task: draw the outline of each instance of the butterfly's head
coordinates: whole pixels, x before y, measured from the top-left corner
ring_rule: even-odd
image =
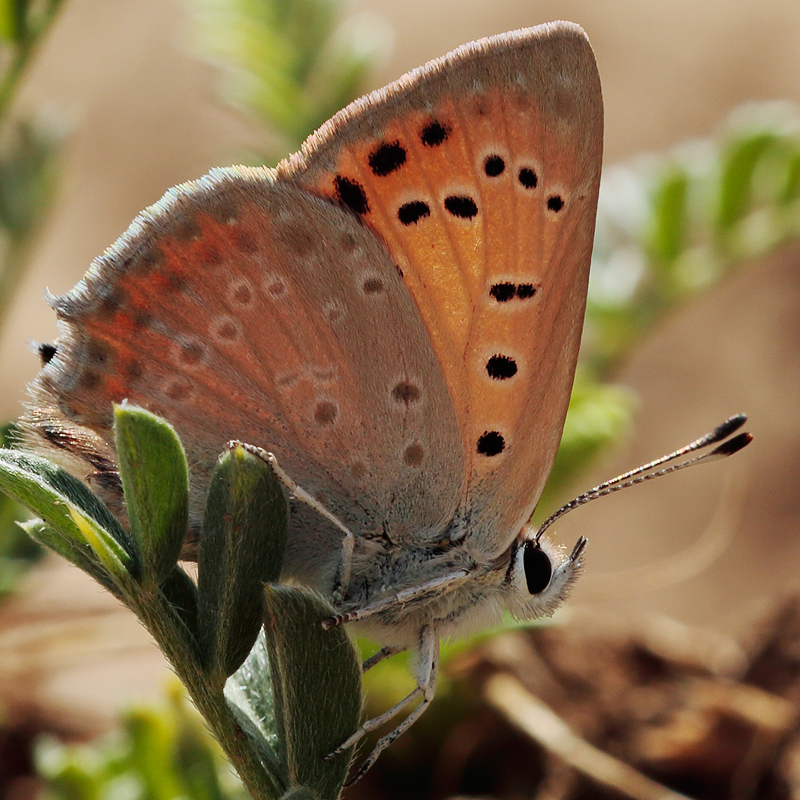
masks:
[[[506,608],[519,620],[529,620],[549,616],[561,605],[581,571],[583,552],[588,541],[581,536],[571,551],[554,541],[548,534],[538,535],[533,527],[525,526],[513,544],[506,579]]]

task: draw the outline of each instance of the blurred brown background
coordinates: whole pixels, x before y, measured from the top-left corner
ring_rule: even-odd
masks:
[[[734,412],[747,411],[756,442],[740,457],[626,492],[571,515],[558,529],[570,544],[581,532],[590,538],[586,574],[571,605],[590,604],[624,614],[656,613],[736,634],[745,630],[781,591],[800,585],[800,414],[800,247],[789,248],[762,262],[745,266],[708,294],[681,309],[648,336],[620,378],[634,388],[641,400],[633,436],[584,479],[587,486],[687,442]],[[214,98],[215,71],[191,57],[191,0],[70,0],[35,65],[20,101],[38,107],[45,100],[73,126],[63,164],[59,196],[0,339],[0,363],[9,383],[0,389],[0,420],[16,416],[25,386],[38,369],[28,341],[50,341],[55,335],[54,315],[41,299],[44,286],[59,294],[73,286],[95,256],[111,243],[141,208],[156,201],[166,188],[236,159],[237,148],[257,139],[248,125]],[[402,3],[362,0],[355,7],[381,15],[394,31],[395,45],[373,82],[376,87],[461,43],[477,37],[560,18],[574,20],[586,28],[598,57],[606,101],[606,165],[715,132],[733,107],[751,100],[786,99],[800,104],[800,4],[793,0],[740,0],[658,3],[624,0],[549,2],[406,0]],[[129,696],[155,693],[166,675],[157,652],[131,617],[70,566],[51,566],[30,580],[42,614],[84,604],[103,625],[93,636],[100,655],[51,653],[62,669],[42,680],[54,698],[91,716],[81,684],[109,705],[96,711],[102,716]],[[713,564],[696,560],[686,548],[717,530],[732,531],[732,538]],[[136,666],[123,672],[113,669],[108,645]],[[672,577],[663,582],[665,566],[675,561]],[[14,667],[20,676],[29,668],[23,660]],[[57,626],[48,634],[50,647],[57,637]]]

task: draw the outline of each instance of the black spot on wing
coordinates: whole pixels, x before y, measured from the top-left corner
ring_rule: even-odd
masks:
[[[537,187],[538,183],[538,178],[534,170],[530,168],[521,168],[518,174],[519,183],[526,189],[533,189]]]
[[[369,295],[377,295],[383,293],[385,287],[383,281],[378,277],[370,277],[363,282],[362,287],[364,294]]]
[[[368,157],[368,163],[373,174],[379,177],[384,177],[389,175],[399,169],[405,164],[407,156],[405,148],[397,141],[390,143],[384,143],[377,147]]]
[[[490,289],[490,296],[494,298],[497,302],[507,302],[514,298],[516,290],[515,284],[508,282],[493,284]]]
[[[487,374],[494,380],[506,380],[516,375],[518,369],[516,361],[512,357],[501,355],[494,355],[488,361],[486,365]]]
[[[498,177],[505,171],[505,162],[499,155],[489,155],[484,162],[484,172],[489,177]]]
[[[425,453],[423,446],[417,442],[406,447],[403,456],[403,460],[406,465],[411,467],[415,467],[420,465],[424,459]]]
[[[465,219],[473,219],[478,213],[478,206],[471,197],[463,195],[452,195],[445,198],[444,205],[447,211],[452,215],[458,218]]]
[[[435,120],[427,124],[422,130],[420,134],[420,138],[424,146],[431,147],[436,147],[441,145],[448,139],[449,135],[452,131],[452,127]]]
[[[392,390],[392,397],[399,403],[409,404],[418,401],[421,395],[420,390],[418,386],[408,381],[401,381],[394,386]]]
[[[338,409],[335,403],[328,401],[322,401],[317,404],[314,413],[314,419],[319,425],[326,426],[333,424],[338,416]]]
[[[422,219],[430,216],[430,208],[428,204],[423,201],[411,201],[400,206],[398,213],[398,218],[401,223],[406,226],[417,223]]]
[[[533,284],[519,284],[516,288],[516,294],[519,299],[529,299],[533,297],[536,293],[537,289]]]
[[[503,303],[508,302],[516,297],[522,300],[526,300],[534,297],[538,289],[534,284],[515,284],[511,282],[504,282],[491,285],[489,292],[490,296],[498,302]]]
[[[343,205],[349,208],[357,214],[362,215],[368,213],[370,209],[367,196],[363,186],[355,180],[339,175],[334,178],[334,184],[336,195],[336,199]]]
[[[505,440],[501,433],[497,431],[487,431],[479,437],[477,444],[477,452],[481,455],[489,457],[493,457],[501,453],[505,447]]]

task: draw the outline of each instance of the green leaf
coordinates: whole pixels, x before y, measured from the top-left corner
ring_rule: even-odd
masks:
[[[800,153],[796,148],[789,158],[784,173],[784,183],[779,198],[779,203],[786,205],[797,201],[800,196]]]
[[[19,450],[0,449],[0,464],[15,472],[23,473],[42,485],[51,492],[61,497],[93,519],[102,527],[110,531],[123,548],[132,556],[137,552],[136,545],[119,522],[97,496],[90,491],[87,486],[68,472],[45,458]],[[39,516],[43,516],[30,503],[19,501],[36,512]]]
[[[269,661],[263,628],[247,659],[225,684],[224,694],[240,725],[257,747],[262,760],[269,771],[276,785],[288,786],[289,778],[285,766],[286,761],[284,744],[278,737]]]
[[[114,432],[120,472],[130,523],[131,532],[138,542],[142,553],[143,578],[158,586],[171,573],[177,562],[187,530],[189,479],[185,453],[176,433],[170,424],[144,409],[124,404],[115,406]]]
[[[0,488],[42,518],[62,539],[59,552],[78,566],[84,567],[87,560],[102,566],[124,586],[131,576],[137,576],[139,568],[136,548],[120,524],[86,486],[64,470],[40,457],[14,450],[0,450]]]
[[[13,591],[18,580],[22,578],[28,568],[38,561],[44,552],[37,542],[24,531],[17,523],[29,519],[29,514],[21,505],[0,491],[0,603],[4,595]],[[3,447],[8,447],[16,433],[16,426],[9,424],[0,427],[0,441]]]
[[[19,523],[20,527],[35,541],[52,550],[72,563],[88,574],[119,599],[122,599],[122,593],[117,585],[102,565],[98,561],[89,547],[76,547],[75,543],[62,533],[39,518]]]
[[[266,462],[237,444],[222,456],[213,475],[208,495],[198,556],[199,635],[208,673],[221,683],[239,668],[254,644],[261,625],[264,583],[279,579],[286,544],[288,509],[282,485]]]
[[[266,610],[264,622],[272,679],[278,734],[284,744],[286,765],[292,786],[308,787],[326,800],[333,800],[338,797],[349,770],[352,749],[332,759],[324,758],[355,732],[359,724],[362,702],[360,660],[354,645],[342,626],[323,631],[321,622],[335,614],[331,605],[318,594],[309,590],[272,584],[265,589]]]
[[[100,561],[110,574],[115,577],[123,589],[129,588],[128,577],[134,577],[129,568],[133,564],[126,561],[127,555],[112,536],[95,522],[91,517],[84,515],[71,506],[68,510],[73,521]]]

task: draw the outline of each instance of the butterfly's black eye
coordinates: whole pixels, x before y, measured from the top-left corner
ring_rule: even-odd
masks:
[[[543,551],[539,545],[532,542],[527,542],[524,546],[523,561],[525,576],[528,590],[531,595],[537,595],[546,589],[552,576],[552,566],[549,556]]]

